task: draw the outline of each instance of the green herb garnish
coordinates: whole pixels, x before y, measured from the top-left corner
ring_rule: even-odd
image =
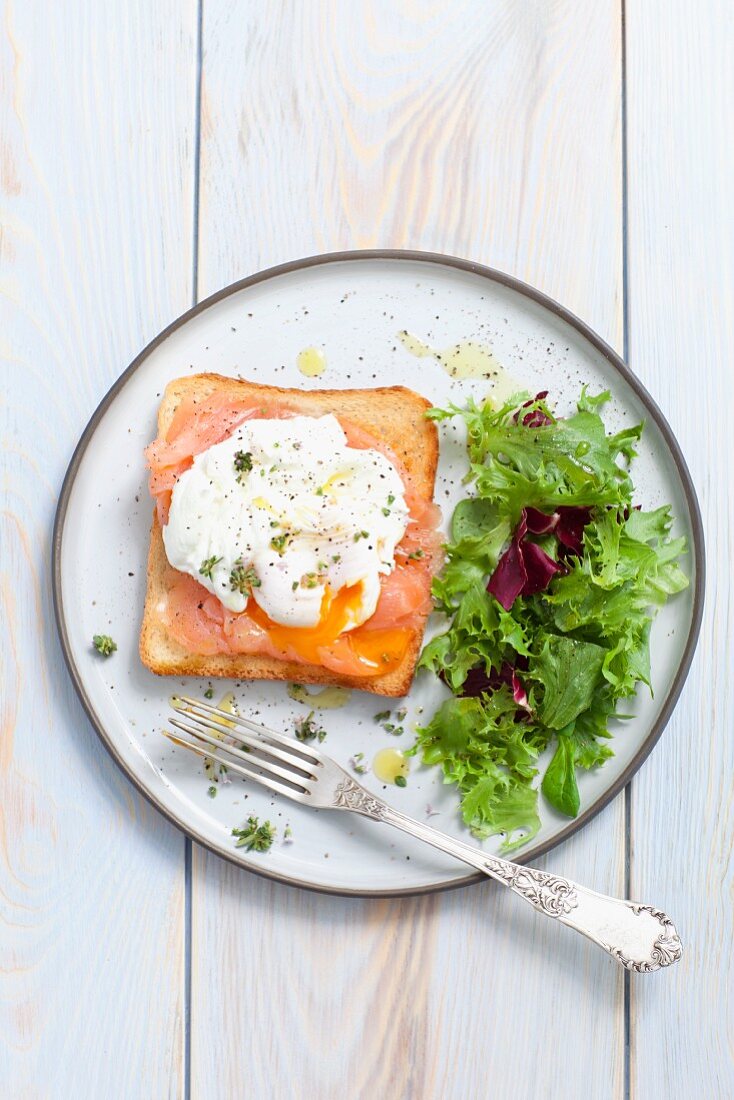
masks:
[[[362,530],[355,533],[352,540],[356,543],[361,539],[369,538],[369,531]]]
[[[407,787],[407,780],[404,775],[398,774],[395,778],[394,782],[396,786],[403,788]]]
[[[230,589],[238,592],[243,595],[249,596],[253,588],[261,587],[261,582],[253,566],[245,567],[241,559],[237,559],[229,577]]]
[[[315,713],[312,709],[305,718],[297,720],[295,724],[295,736],[298,741],[305,742],[316,740],[320,743],[326,738],[326,731],[317,724],[315,717]]]
[[[210,580],[212,580],[212,572],[214,567],[223,560],[222,557],[213,556],[201,562],[199,573]]]
[[[248,851],[252,850],[262,852],[269,850],[276,836],[276,828],[267,820],[261,825],[257,817],[249,817],[245,826],[232,829],[232,836],[236,837],[235,847],[239,848],[243,847]]]
[[[210,785],[208,788],[207,793],[210,798],[216,797],[217,793],[217,789],[216,785]]]
[[[213,689],[210,687],[205,690],[203,694],[206,699],[212,699],[214,694]]]
[[[100,654],[106,658],[110,656],[113,652],[117,650],[117,645],[109,635],[94,634],[93,639],[93,646]]]
[[[365,763],[365,754],[362,752],[357,752],[350,760],[350,764],[353,770],[358,774],[366,774],[369,770],[369,765]]]
[[[236,451],[234,455],[234,467],[238,474],[239,475],[252,470],[253,466],[252,456],[251,452]],[[240,482],[240,476],[236,479]]]
[[[274,550],[281,556],[283,555],[288,544],[293,536],[293,532],[286,532],[272,537],[270,541],[270,547]]]

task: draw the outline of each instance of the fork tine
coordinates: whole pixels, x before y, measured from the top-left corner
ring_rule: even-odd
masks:
[[[303,801],[310,793],[306,790],[296,790],[266,776],[248,769],[237,763],[206,750],[163,729],[162,734],[176,744],[187,749],[200,757],[211,759],[260,784],[277,793],[282,794],[297,801]]]
[[[301,771],[297,773],[292,769],[286,769],[273,762],[245,753],[241,750],[177,719],[169,719],[172,725],[183,732],[187,733],[225,753],[234,757],[238,760],[247,762],[251,766],[257,766],[308,791],[311,777]]]
[[[303,757],[271,745],[266,739],[240,730],[227,730],[227,735],[234,737],[241,743],[253,748],[287,764],[289,767],[297,769],[305,776],[317,777],[314,773],[316,769],[316,765]],[[220,734],[224,732],[221,725],[185,711],[176,712],[201,729],[208,729]],[[225,741],[216,738],[216,743],[225,747],[227,751],[232,751],[233,747]],[[176,720],[170,719],[175,724]]]
[[[172,705],[177,709],[173,700],[179,700],[191,709],[191,713],[204,712],[204,716],[221,719],[225,723],[234,723],[252,731],[261,736],[265,735],[276,743],[305,756],[318,763],[323,763],[323,756],[318,750],[301,742],[294,743],[294,740],[270,728],[238,715],[224,712],[209,704],[185,696],[177,695],[172,697]]]

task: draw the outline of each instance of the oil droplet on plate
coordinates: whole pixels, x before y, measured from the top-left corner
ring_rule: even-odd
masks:
[[[509,394],[521,388],[510,378],[489,347],[473,340],[464,341],[443,349],[436,349],[405,329],[396,334],[400,342],[407,351],[418,358],[434,358],[443,368],[450,377],[457,379],[484,378],[492,382],[494,390]]]
[[[398,777],[407,778],[409,771],[409,762],[402,751],[392,748],[386,748],[377,752],[373,760],[372,769],[375,776],[383,782],[395,784]]]
[[[219,700],[213,704],[220,710],[233,715],[238,715],[238,709],[236,705],[234,693],[228,690]],[[234,729],[236,724],[225,719],[217,718],[218,724]],[[215,731],[211,731],[213,736],[219,736]]]
[[[299,353],[296,360],[299,371],[306,377],[318,377],[323,373],[326,367],[326,357],[322,349],[313,346],[302,349]]]
[[[465,341],[438,353],[436,357],[449,375],[455,378],[467,378],[492,377],[494,373],[502,369],[490,349],[474,341]]]
[[[434,357],[437,355],[430,346],[420,339],[406,330],[401,330],[398,334],[398,339],[409,353],[419,358]]]
[[[296,684],[290,684],[287,689],[288,696],[296,701],[316,709],[337,709],[343,707],[349,702],[352,693],[350,689],[334,685],[329,686],[311,693],[304,685]]]

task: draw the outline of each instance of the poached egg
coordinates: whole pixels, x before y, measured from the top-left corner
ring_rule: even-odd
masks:
[[[180,476],[173,489],[168,523],[162,530],[167,558],[173,567],[192,576],[234,613],[243,612],[251,598],[272,623],[293,628],[315,628],[328,617],[338,617],[341,631],[356,628],[374,613],[380,594],[380,578],[395,568],[395,550],[405,532],[409,517],[403,481],[394,465],[379,450],[348,448],[346,436],[335,415],[246,420],[225,439],[196,456],[191,467]]]

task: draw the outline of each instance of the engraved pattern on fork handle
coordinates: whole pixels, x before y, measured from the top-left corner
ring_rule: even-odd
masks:
[[[652,906],[604,896],[557,875],[521,865],[493,856],[404,815],[364,789],[350,777],[346,776],[335,788],[333,807],[352,811],[391,824],[439,849],[468,863],[509,888],[542,914],[551,917],[581,933],[604,950],[617,962],[628,970],[640,973],[650,973],[678,961],[682,955],[682,944],[671,919],[662,911]]]
[[[345,776],[337,785],[334,792],[333,807],[353,811],[377,820],[386,820],[389,808],[385,802],[371,794],[349,776]]]

